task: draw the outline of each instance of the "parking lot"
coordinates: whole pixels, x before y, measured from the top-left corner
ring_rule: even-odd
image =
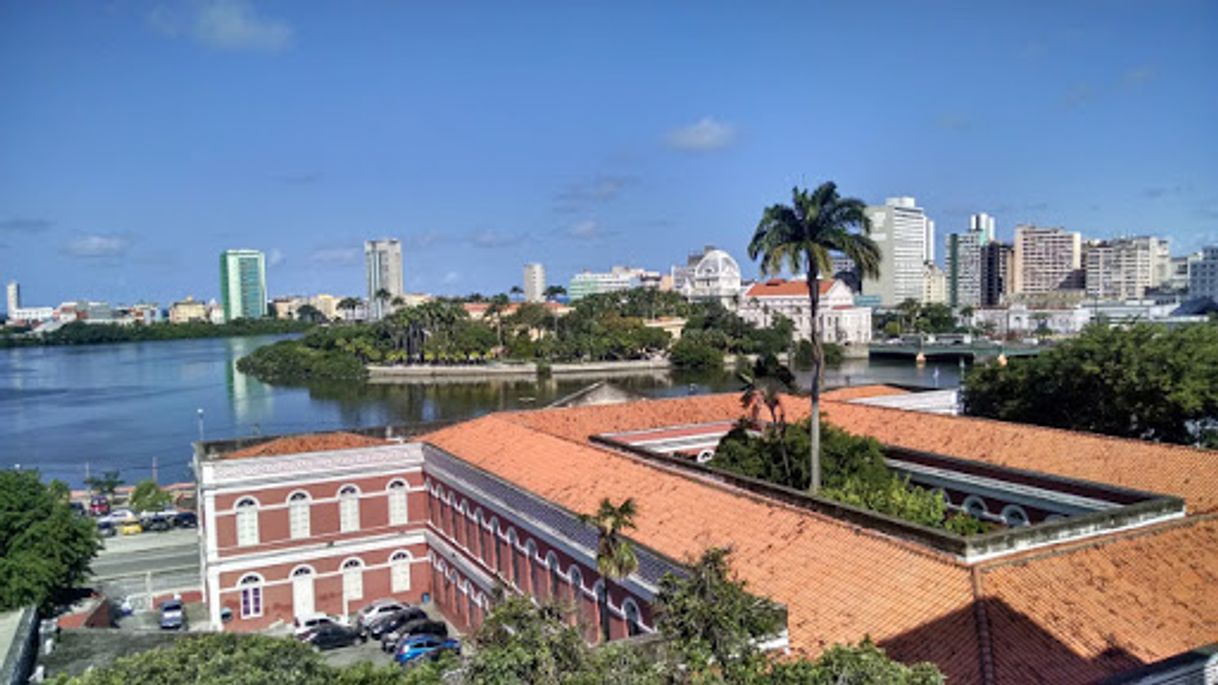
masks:
[[[164,532],[146,532],[138,535],[104,538],[104,548],[92,564],[94,587],[115,600],[131,596],[136,603],[150,595],[200,589],[199,562],[199,538],[197,529],[176,529]]]

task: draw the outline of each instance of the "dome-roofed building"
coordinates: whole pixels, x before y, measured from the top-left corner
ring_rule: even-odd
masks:
[[[686,267],[673,267],[674,288],[690,300],[718,300],[725,306],[733,308],[741,290],[741,270],[735,259],[729,253],[707,245],[700,256],[696,253],[691,254]]]

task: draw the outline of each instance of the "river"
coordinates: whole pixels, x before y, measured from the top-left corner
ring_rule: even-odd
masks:
[[[497,410],[543,406],[586,385],[589,380],[509,381],[498,380],[472,384],[388,385],[331,384],[308,388],[270,386],[235,370],[236,360],[277,337],[259,337],[185,340],[74,347],[37,347],[0,350],[0,467],[38,468],[44,475],[80,487],[87,473],[118,469],[128,484],[150,476],[155,458],[161,483],[193,479],[189,469],[192,442],[202,434],[209,439],[261,434],[276,434],[470,417]],[[917,368],[912,362],[852,360],[827,374],[827,384],[885,382],[950,387],[958,384],[958,367],[953,363]],[[649,397],[738,390],[740,383],[730,374],[676,373],[613,379],[616,383]]]

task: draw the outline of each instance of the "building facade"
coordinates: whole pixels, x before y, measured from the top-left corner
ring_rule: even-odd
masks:
[[[811,323],[808,284],[806,280],[771,279],[751,285],[741,298],[738,313],[744,320],[764,329],[770,326],[779,315],[794,322],[794,336],[797,341],[811,339]],[[823,342],[841,344],[868,344],[871,340],[871,308],[855,306],[853,294],[845,284],[837,280],[821,280],[817,316],[817,324]]]
[[[569,299],[573,302],[590,295],[621,291],[639,287],[661,287],[661,275],[657,272],[651,272],[640,268],[621,266],[613,266],[609,272],[596,272],[584,271],[576,274],[570,279],[567,291]]]
[[[1201,257],[1192,263],[1189,267],[1189,297],[1207,297],[1218,302],[1218,246],[1204,247],[1201,253]]]
[[[996,307],[1004,303],[1007,297],[1012,291],[1013,284],[1011,272],[1013,257],[1013,248],[1011,244],[1003,243],[996,241],[988,241],[981,249],[981,305],[987,307]]]
[[[539,263],[529,263],[524,266],[523,273],[523,289],[525,301],[535,303],[539,303],[545,301],[546,280],[544,266]]]
[[[947,304],[947,274],[931,261],[923,264],[922,293],[919,301],[924,304]]]
[[[1088,298],[1112,300],[1141,299],[1149,288],[1156,287],[1165,279],[1166,275],[1160,263],[1165,245],[1158,239],[1151,237],[1135,237],[1104,241],[1089,242],[1084,251],[1085,287]]]
[[[10,281],[6,287],[6,310],[9,318],[15,318],[14,313],[21,307],[20,287],[18,281]]]
[[[946,250],[947,304],[953,308],[976,307],[982,303],[982,258],[983,232],[971,230],[964,234],[955,233],[947,235]]]
[[[983,212],[970,215],[970,231],[979,233],[979,241],[982,246],[986,245],[996,240],[996,223],[995,218]]]
[[[402,295],[404,287],[401,243],[395,239],[365,241],[365,253],[367,276],[367,301],[371,318],[378,321],[391,311],[393,299]]]
[[[1012,262],[1013,282],[1013,291],[1024,294],[1041,293],[1059,290],[1078,290],[1083,288],[1082,254],[1081,234],[1074,232],[1069,232],[1059,228],[1022,225],[1016,227]]]
[[[196,300],[192,296],[188,296],[183,300],[172,303],[169,309],[169,322],[176,324],[186,323],[194,321],[209,321],[208,309],[206,303]]]
[[[921,300],[923,293],[923,264],[934,261],[933,233],[934,225],[912,197],[887,198],[885,205],[868,207],[866,211],[872,225],[870,236],[881,249],[880,278],[865,278],[862,282],[862,294],[869,296],[878,296],[881,306],[892,307],[907,299]]]
[[[727,252],[708,246],[695,264],[682,271],[681,286],[676,291],[692,301],[717,301],[725,307],[734,308],[741,291],[741,271],[737,262]],[[674,285],[677,280],[674,273]]]
[[[225,321],[233,321],[240,318],[252,319],[265,317],[268,311],[265,260],[262,251],[243,249],[225,250],[220,256],[221,299]]]

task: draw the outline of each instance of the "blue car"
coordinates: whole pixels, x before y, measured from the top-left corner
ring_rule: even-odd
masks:
[[[185,626],[185,618],[183,605],[181,601],[176,599],[172,599],[163,603],[160,608],[160,627],[165,630],[182,630]]]
[[[460,645],[459,640],[432,635],[415,635],[404,640],[395,655],[395,660],[403,666],[412,665],[428,658],[437,659],[443,651],[451,651],[460,654]]]

